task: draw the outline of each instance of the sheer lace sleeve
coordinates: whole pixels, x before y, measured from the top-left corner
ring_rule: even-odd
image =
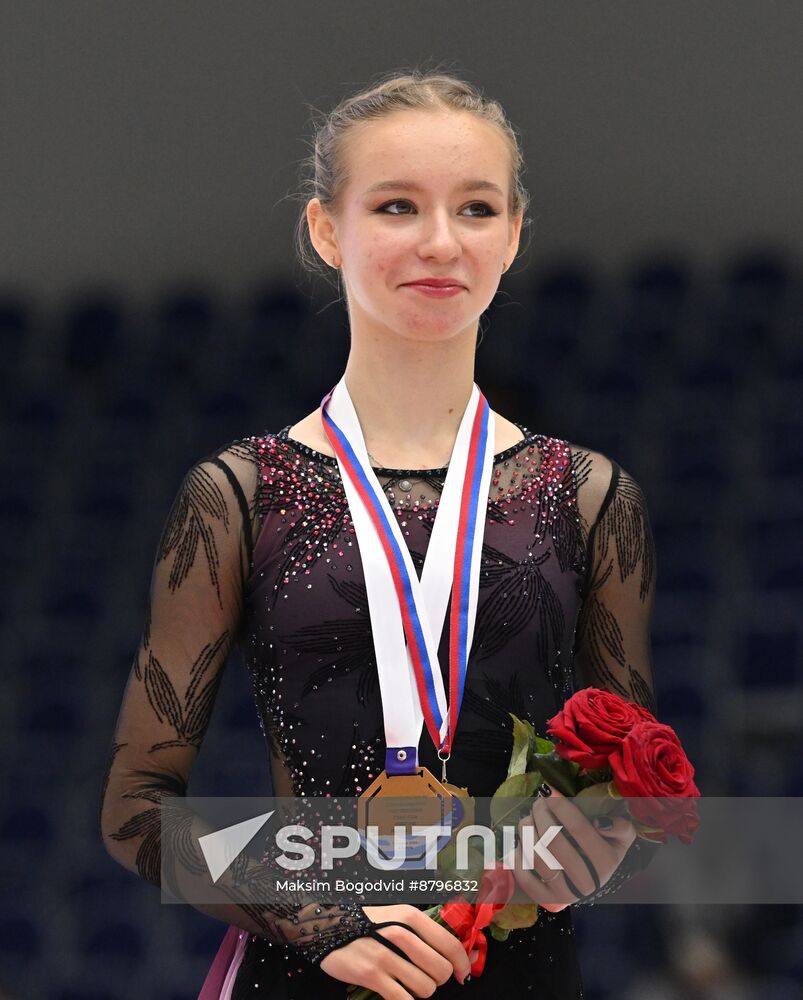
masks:
[[[633,477],[615,462],[595,452],[578,452],[574,458],[578,487],[578,505],[587,554],[584,580],[573,653],[578,687],[592,686],[612,691],[655,712],[650,630],[655,595],[656,567],[654,543],[644,493]]]
[[[123,695],[101,794],[100,825],[105,847],[115,860],[144,879],[185,899],[181,886],[195,883],[207,871],[197,838],[212,831],[207,823],[183,806],[191,769],[202,745],[229,652],[243,628],[246,586],[260,515],[258,500],[259,468],[255,442],[247,439],[227,446],[192,465],[182,481],[163,528],[153,565],[146,621]],[[249,903],[249,888],[262,884],[251,860],[233,866],[217,884],[222,902],[196,908],[250,932],[295,947],[304,957],[317,962],[332,949],[363,933],[369,921],[357,905],[320,905],[287,900],[266,907],[263,898]]]
[[[653,678],[650,630],[655,597],[656,565],[654,542],[644,493],[637,481],[616,462],[599,453],[572,446],[572,458],[577,484],[578,507],[587,556],[573,651],[577,688],[592,686],[611,691],[656,713],[657,709]],[[575,905],[586,904],[612,892],[649,863],[659,845],[638,838],[610,880],[595,893]]]

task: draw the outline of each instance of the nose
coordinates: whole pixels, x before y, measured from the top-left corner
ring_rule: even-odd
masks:
[[[448,209],[435,210],[427,215],[423,222],[419,251],[422,257],[448,261],[453,260],[461,255],[462,247],[456,228],[455,223],[451,217]]]

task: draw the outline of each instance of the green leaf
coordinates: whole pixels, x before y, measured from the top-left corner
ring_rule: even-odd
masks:
[[[536,738],[532,724],[517,717],[513,713],[509,713],[513,721],[513,742],[507,777],[509,778],[513,776],[525,773],[531,749]]]
[[[506,941],[510,933],[510,929],[506,928],[502,928],[495,924],[491,923],[490,926],[490,932],[493,939],[500,942]]]
[[[536,735],[534,742],[536,752],[540,754],[548,754],[554,751],[555,747],[553,742],[547,739],[537,736]]]
[[[544,781],[556,788],[564,795],[574,795],[578,785],[577,776],[579,769],[576,764],[566,760],[554,751],[547,754],[536,754],[533,759],[534,765],[540,770]]]
[[[450,879],[459,878],[464,880],[474,878],[480,881],[485,871],[485,860],[484,853],[477,847],[470,844],[467,850],[467,868],[458,870],[457,863],[456,848],[452,840],[437,854],[437,877],[443,879]]]
[[[603,816],[623,816],[629,818],[626,810],[620,800],[614,799],[609,793],[609,781],[605,781],[584,787],[575,793],[575,803],[588,820]]]
[[[491,922],[491,927],[496,926],[510,930],[526,928],[534,925],[538,918],[538,905],[534,903],[523,904],[519,903],[509,903],[494,915]]]
[[[536,789],[544,780],[539,772],[527,772],[507,778],[499,787],[493,797],[490,806],[491,821],[494,827],[504,825],[506,821],[516,822],[522,805],[527,805],[534,795]]]

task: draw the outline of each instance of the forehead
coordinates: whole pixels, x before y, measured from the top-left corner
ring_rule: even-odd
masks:
[[[450,178],[459,180],[465,172],[499,183],[504,189],[509,167],[509,155],[504,141],[496,127],[469,113],[439,111],[403,110],[363,124],[354,129],[347,147],[349,173],[354,184],[363,187],[380,180],[403,176],[421,183]]]

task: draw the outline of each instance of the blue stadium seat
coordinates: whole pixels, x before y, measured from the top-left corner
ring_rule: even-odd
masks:
[[[256,289],[248,301],[248,311],[234,381],[258,405],[264,420],[269,420],[272,412],[280,412],[282,420],[286,412],[301,415],[308,409],[320,402],[320,396],[308,408],[305,397],[311,390],[306,367],[312,352],[322,374],[330,370],[329,357],[339,341],[343,343],[347,338],[326,338],[324,333],[332,321],[326,314],[315,317],[314,326],[311,320],[311,306],[295,289],[269,283]]]
[[[762,429],[763,446],[761,450],[762,454],[762,465],[765,472],[778,477],[800,477],[803,473],[803,419],[790,417],[765,422]],[[803,513],[803,501],[800,509]]]
[[[82,732],[84,724],[84,714],[76,698],[72,701],[58,701],[50,700],[28,712],[24,720],[24,735],[36,740],[42,738],[49,739],[55,737],[61,738],[76,737]]]
[[[0,921],[0,955],[5,963],[10,967],[16,963],[29,963],[42,957],[42,938],[38,924],[33,920],[23,917],[3,917]]]
[[[589,423],[579,442],[581,447],[597,451],[627,468],[629,464],[628,458],[631,435],[624,423],[612,424],[606,424],[602,422]]]
[[[157,418],[161,407],[153,395],[153,388],[140,383],[102,405],[96,415],[98,445],[102,450],[100,458],[120,457],[136,468],[136,463],[131,461],[131,455],[136,454],[150,441],[157,428]]]
[[[590,306],[597,292],[590,268],[582,264],[566,263],[549,267],[533,288],[533,313],[531,345],[533,359],[522,359],[524,364],[530,363],[537,358],[539,363],[545,365],[568,359],[578,352],[582,333],[585,329],[590,315]]]
[[[703,687],[700,683],[674,683],[672,678],[657,673],[657,689],[656,693],[660,720],[675,729],[692,763],[701,761],[701,750],[704,725],[709,716],[710,710]]]
[[[785,515],[764,510],[745,519],[742,530],[742,538],[748,557],[748,566],[752,583],[758,590],[771,592],[800,589],[803,566],[803,511],[799,514]]]
[[[716,581],[720,571],[717,567],[703,565],[691,553],[686,556],[690,563],[687,567],[679,566],[670,572],[662,571],[660,587],[662,595],[695,595],[700,598],[710,597],[716,589]]]
[[[48,621],[48,628],[60,624],[90,629],[98,623],[104,611],[105,598],[92,580],[72,580],[69,575],[64,576],[58,575],[45,586],[42,602],[42,609]],[[68,575],[72,569],[68,566],[64,569]]]
[[[653,326],[660,330],[667,328],[672,329],[682,317],[682,311],[691,293],[692,277],[688,264],[679,255],[664,254],[638,263],[627,280],[629,296],[629,303],[632,314],[648,325],[644,328],[649,331]]]
[[[654,638],[652,644],[652,657],[654,669],[654,682],[668,684],[694,681],[700,670],[704,651],[699,642],[689,641],[671,641]],[[659,708],[662,706],[659,699]]]
[[[75,510],[78,515],[95,519],[109,519],[118,525],[126,523],[131,517],[133,512],[133,501],[130,491],[126,489],[124,484],[94,479],[85,484],[81,494],[76,501]]]
[[[190,958],[202,957],[208,959],[210,965],[227,930],[227,925],[220,921],[216,920],[194,911],[187,911],[182,917],[179,928],[180,939],[183,953]]]
[[[224,724],[228,730],[236,730],[241,729],[252,730],[257,720],[257,712],[253,695],[249,693],[241,696],[229,710],[226,715]]]
[[[7,294],[0,298],[0,356],[3,360],[4,380],[15,376],[22,362],[27,344],[30,340],[33,323],[30,304],[17,295]]]
[[[232,389],[208,395],[199,395],[195,402],[193,425],[193,436],[198,451],[210,450],[209,442],[223,443],[252,433],[255,420],[255,410],[253,401],[241,389]]]
[[[775,687],[790,688],[803,682],[803,671],[801,663],[801,633],[794,629],[762,630],[754,629],[742,635],[738,644],[739,655],[737,666],[739,680],[747,688]]]
[[[724,278],[726,298],[724,311],[731,337],[734,331],[740,334],[739,342],[742,346],[750,341],[765,338],[768,330],[776,321],[784,306],[792,285],[791,264],[775,251],[756,249],[744,252],[725,273]]]
[[[281,363],[287,361],[310,316],[310,309],[306,299],[293,289],[278,285],[269,284],[255,290],[249,304],[249,330],[244,347],[248,357],[265,361]]]
[[[21,454],[25,451],[36,454],[38,449],[47,449],[52,446],[56,434],[60,429],[65,410],[63,393],[61,389],[54,387],[44,390],[24,385],[11,393],[6,415],[9,427],[13,429],[13,434],[8,435],[8,443],[12,445],[16,441]]]
[[[616,413],[627,414],[636,406],[643,391],[643,381],[630,370],[617,367],[597,366],[583,371],[581,389],[582,395],[591,395],[599,413]]]
[[[81,984],[74,987],[56,987],[56,992],[51,994],[52,1000],[120,1000],[119,985],[119,980],[111,987],[105,988],[101,985],[91,986],[87,985],[83,976]]]
[[[121,920],[108,919],[108,915],[84,933],[79,943],[79,950],[88,960],[118,964],[129,968],[138,966],[147,954],[147,945],[145,936],[138,924]]]
[[[156,338],[151,359],[151,367],[155,375],[168,380],[180,379],[202,368],[206,353],[213,344],[219,324],[218,308],[212,297],[205,291],[188,288],[171,290],[163,297],[157,308],[157,314],[155,322]]]
[[[696,518],[693,513],[686,517],[677,516],[673,519],[663,510],[652,517],[652,528],[660,586],[672,589],[673,581],[688,579],[695,574],[712,578],[718,573],[719,565],[715,557],[715,541],[714,528],[706,511],[699,509]]]
[[[54,841],[54,824],[51,815],[42,807],[12,799],[0,805],[0,851],[12,850],[22,845],[34,847],[38,850],[50,847]]]
[[[674,382],[678,409],[682,412],[685,407],[693,413],[697,407],[704,406],[706,412],[712,414],[720,414],[723,408],[732,405],[736,395],[737,384],[736,371],[728,357],[715,357],[709,360],[694,361],[678,367],[674,375]]]
[[[721,485],[725,483],[730,475],[730,464],[728,458],[728,451],[725,445],[725,428],[720,421],[704,427],[698,426],[677,426],[667,429],[664,435],[664,466],[669,481],[681,481],[691,479]]]
[[[0,493],[0,563],[4,568],[4,573],[7,579],[13,579],[29,558],[33,530],[38,520],[40,499],[22,479],[15,477],[12,481],[6,481]],[[0,617],[3,613],[5,602],[0,602]]]
[[[77,299],[67,309],[65,320],[65,339],[64,360],[67,368],[76,374],[93,372],[107,367],[120,358],[124,339],[124,305],[116,295],[108,293],[97,293]]]

